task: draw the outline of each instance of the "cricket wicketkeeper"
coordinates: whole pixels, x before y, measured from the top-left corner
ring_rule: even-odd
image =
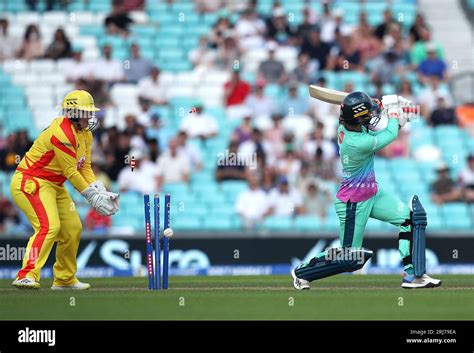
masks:
[[[399,250],[404,266],[403,288],[425,288],[441,286],[441,281],[425,275],[425,230],[427,223],[427,216],[416,194],[411,198],[407,206],[392,194],[378,188],[374,171],[374,154],[388,145],[397,138],[399,129],[404,126],[409,115],[402,108],[410,104],[407,100],[396,95],[383,96],[381,103],[362,92],[354,92],[346,96],[341,106],[339,127],[337,135],[343,172],[343,178],[336,197],[335,206],[340,222],[340,248],[328,249],[309,261],[298,266],[292,273],[295,289],[309,289],[312,281],[345,272],[352,272],[363,267],[373,253],[362,247],[364,230],[369,217],[389,223],[399,228]],[[388,116],[388,124],[386,128],[376,132],[370,130],[368,126],[375,126],[380,120],[382,114]]]
[[[46,261],[55,242],[57,243],[52,290],[71,289],[81,290],[90,288],[89,284],[80,282],[75,276],[77,267],[76,257],[81,235],[82,225],[74,204],[63,184],[68,180],[87,200],[98,213],[108,216],[115,214],[119,208],[119,195],[107,192],[102,183],[97,181],[91,167],[92,131],[98,124],[94,113],[100,110],[95,107],[93,98],[87,91],[75,90],[66,95],[62,103],[63,116],[55,119],[39,136],[29,151],[25,154],[12,178],[10,189],[14,201],[25,214],[34,229],[34,233],[29,240],[21,269],[12,284],[18,288],[40,288],[40,271]]]

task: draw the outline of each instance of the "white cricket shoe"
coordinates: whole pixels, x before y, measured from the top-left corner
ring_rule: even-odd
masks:
[[[28,278],[24,277],[26,278],[20,279],[15,279],[12,283],[12,285],[19,289],[39,289],[40,287],[40,283],[35,281],[34,279]]]
[[[404,276],[401,287],[406,289],[419,288],[432,288],[440,286],[443,282],[441,280],[432,278],[424,273],[421,277],[416,277],[413,275],[409,275],[405,273]]]
[[[295,273],[295,272],[294,268],[291,272],[291,274],[293,278],[293,282],[295,289],[300,290],[309,290],[310,288],[310,282],[306,280],[298,278]]]
[[[53,290],[87,290],[91,288],[91,285],[88,283],[83,283],[79,281],[77,281],[77,282],[71,285],[63,286],[54,285],[50,288]]]

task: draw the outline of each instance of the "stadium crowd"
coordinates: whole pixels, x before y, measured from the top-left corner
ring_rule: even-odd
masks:
[[[317,101],[298,91],[299,85],[316,83],[323,86],[327,83],[324,72],[359,72],[369,76],[372,97],[381,98],[387,86],[395,87],[399,94],[421,105],[421,117],[431,126],[459,124],[452,96],[446,83],[450,76],[441,45],[433,40],[422,14],[418,14],[412,26],[406,29],[388,7],[383,14],[383,21],[375,26],[369,25],[366,12],[360,11],[357,25],[344,24],[342,10],[333,10],[331,0],[324,3],[322,12],[317,12],[309,5],[302,9],[303,21],[295,27],[278,0],[274,1],[271,15],[267,18],[258,13],[256,0],[247,1],[236,22],[231,20],[232,1],[205,2],[196,0],[196,7],[200,13],[219,11],[219,17],[209,33],[200,37],[198,46],[188,54],[194,70],[203,71],[217,69],[228,71],[230,78],[222,88],[224,92],[223,106],[227,109],[243,108],[245,113],[240,125],[234,130],[228,143],[228,153],[235,153],[240,158],[255,155],[257,169],[243,163],[217,165],[215,176],[217,181],[246,180],[250,188],[238,196],[235,207],[247,226],[251,226],[269,216],[314,215],[324,220],[326,216],[326,206],[334,197],[328,184],[339,182],[340,171],[335,133],[338,122],[338,107]],[[158,108],[169,104],[167,86],[161,79],[162,71],[152,61],[142,56],[139,43],[132,43],[128,61],[114,60],[113,49],[108,43],[101,47],[101,56],[93,61],[83,61],[82,48],[73,46],[62,28],[57,29],[51,41],[43,38],[38,27],[32,24],[27,27],[22,39],[9,36],[7,18],[0,21],[0,60],[15,58],[29,60],[70,58],[74,59],[67,71],[67,81],[76,88],[88,90],[102,109],[99,118],[114,104],[110,96],[111,88],[118,83],[132,83],[138,86],[140,113],[126,115],[124,130],[100,125],[94,136],[94,165],[96,173],[107,186],[116,181],[120,190],[153,193],[169,183],[187,183],[192,175],[201,170],[203,157],[199,148],[188,140],[199,141],[202,146],[219,134],[219,124],[202,102],[196,101],[190,112],[181,122],[177,131],[164,124]],[[474,155],[468,157],[467,168],[454,177],[447,166],[437,168],[438,177],[432,186],[433,202],[474,201]],[[145,7],[145,1],[114,0],[112,10],[104,22],[107,34],[127,38],[132,21],[127,12]],[[22,156],[31,144],[26,133],[21,131],[0,139],[0,162],[2,171],[15,170],[18,155]],[[256,79],[248,83],[241,66],[242,56],[258,48],[267,48],[267,57],[259,64]],[[297,119],[308,116],[314,124],[314,130],[300,138],[283,127],[282,122],[285,117]],[[398,140],[380,153],[381,158],[406,157],[410,154],[408,128]],[[298,52],[296,67],[289,72],[275,54],[281,47],[294,47]],[[1,199],[0,221],[7,218],[17,225],[20,218]],[[277,102],[265,92],[270,83],[287,93],[287,99]],[[91,212],[87,217],[86,227],[91,228],[109,225]],[[357,82],[345,82],[345,91],[357,89]],[[262,129],[257,123],[263,116],[270,123]],[[132,155],[135,161],[134,171],[129,167]],[[36,1],[28,1],[33,9]]]

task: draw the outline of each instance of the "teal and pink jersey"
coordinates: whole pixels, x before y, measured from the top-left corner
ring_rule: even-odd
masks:
[[[376,132],[368,130],[363,127],[361,132],[349,130],[340,124],[337,134],[343,172],[340,187],[336,197],[343,202],[359,202],[367,200],[376,194],[378,189],[374,169],[374,154],[389,144],[397,138],[399,128],[397,120],[391,117],[386,128]]]

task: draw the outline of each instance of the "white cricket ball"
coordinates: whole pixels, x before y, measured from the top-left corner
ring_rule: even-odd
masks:
[[[166,228],[163,233],[164,235],[165,236],[169,238],[173,236],[174,235],[174,231],[170,228]]]

